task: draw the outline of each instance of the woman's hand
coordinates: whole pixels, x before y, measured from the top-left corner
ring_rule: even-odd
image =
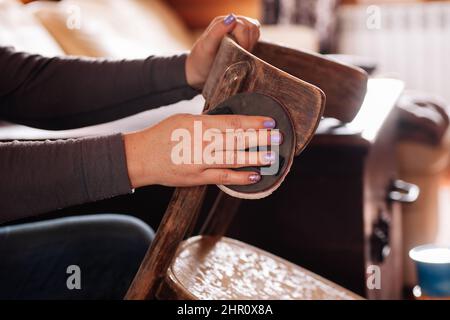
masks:
[[[193,88],[202,89],[211,68],[222,38],[227,34],[231,33],[242,47],[247,50],[251,51],[258,40],[260,35],[260,23],[255,19],[231,14],[229,15],[216,17],[210,24],[206,30],[195,43],[186,61],[185,71],[188,84]]]
[[[243,185],[257,183],[261,178],[259,172],[240,171],[230,170],[233,168],[263,166],[269,165],[275,161],[275,154],[270,152],[247,152],[243,149],[272,144],[279,144],[283,141],[281,134],[277,131],[269,131],[275,127],[275,120],[266,117],[231,115],[198,115],[180,114],[171,117],[150,128],[124,136],[125,147],[129,177],[133,188],[154,184],[179,187],[211,184],[234,185]],[[259,30],[260,24],[256,19],[232,15],[216,17],[194,45],[186,61],[185,69],[187,81],[190,86],[198,89],[202,88],[210,71],[222,38],[230,32],[244,49],[251,50],[258,40],[260,34]],[[203,133],[208,130],[212,130],[220,141],[229,141],[228,130],[238,130],[234,137],[231,146],[224,143],[209,156],[223,161],[208,162],[204,157],[207,153],[202,153],[201,161],[195,161],[196,148],[200,145],[202,150],[212,143],[203,141]],[[192,163],[175,159],[180,142],[174,141],[175,132],[183,132],[190,136],[191,145],[182,151],[193,155]],[[256,130],[256,137],[242,135],[239,130]],[[202,127],[202,136],[196,136],[195,127],[200,122]],[[244,142],[245,148],[239,148],[239,142]],[[264,131],[268,136],[258,134]]]
[[[168,118],[153,127],[137,132],[124,135],[125,146],[129,177],[133,188],[154,184],[159,184],[169,186],[190,186],[210,184],[237,185],[243,185],[255,183],[261,179],[258,172],[239,171],[231,170],[230,168],[253,166],[266,166],[275,162],[275,154],[270,152],[253,152],[241,151],[251,147],[282,143],[282,135],[277,131],[271,131],[275,126],[274,120],[266,117],[231,115],[198,115],[180,114]],[[206,151],[211,142],[204,142],[204,133],[209,129],[222,141],[227,141],[226,136],[230,134],[230,130],[241,129],[245,130],[252,129],[254,133],[267,133],[263,140],[255,135],[244,136],[238,130],[232,140],[237,143],[227,144],[220,144],[219,148],[210,154],[219,159],[221,163],[208,164],[207,152],[201,153],[201,161],[179,163],[177,145],[180,146],[180,141],[174,141],[174,133],[184,133],[190,137],[191,145],[182,150],[193,156],[195,144]],[[195,130],[200,123],[202,128],[201,137]],[[240,142],[244,144],[246,148],[238,148]],[[240,162],[238,158],[246,160]]]

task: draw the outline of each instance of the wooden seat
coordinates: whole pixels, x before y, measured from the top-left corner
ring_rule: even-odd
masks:
[[[348,300],[361,299],[358,296],[304,269],[285,260],[250,245],[225,237],[219,238],[211,236],[197,236],[184,241],[180,246],[157,295],[161,299],[171,299],[245,300],[258,299],[281,300]]]

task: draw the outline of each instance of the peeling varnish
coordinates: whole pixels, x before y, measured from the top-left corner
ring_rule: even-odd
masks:
[[[332,300],[348,300],[358,298],[356,295],[304,269],[261,250],[238,241],[227,238],[222,238],[217,242],[211,237],[194,237],[183,243],[169,273],[172,280],[198,299],[216,299],[220,300],[237,299],[264,299],[301,300],[321,299]]]

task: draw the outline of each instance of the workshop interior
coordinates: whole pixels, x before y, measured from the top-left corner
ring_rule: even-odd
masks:
[[[129,193],[60,208],[50,208],[35,215],[0,222],[0,260],[9,260],[6,233],[18,226],[109,213],[130,216],[154,230],[154,239],[143,250],[122,298],[128,300],[440,300],[450,299],[450,83],[450,1],[402,0],[64,0],[57,1],[0,0],[0,47],[12,47],[15,51],[44,56],[112,60],[136,60],[188,52],[215,17],[232,14],[257,19],[260,24],[260,38],[253,48],[246,50],[231,33],[222,39],[210,72],[204,85],[193,98],[127,115],[121,119],[60,130],[38,127],[6,118],[0,119],[0,157],[10,156],[8,143],[19,143],[69,140],[145,130],[176,114],[219,116],[246,115],[273,117],[283,136],[276,171],[263,176],[258,183],[246,186],[218,184],[174,187],[155,184],[134,189]],[[61,298],[76,298],[75,291],[85,289],[85,267],[74,262],[72,267],[60,271],[62,284],[69,293]],[[39,249],[38,242],[29,236],[23,252]],[[26,208],[28,184],[16,199]],[[15,299],[21,296],[0,292],[1,299]],[[128,260],[116,255],[113,263],[128,264]],[[68,228],[63,238],[70,237],[74,231]],[[12,168],[0,168],[1,172],[21,170]],[[7,207],[0,205],[1,211],[8,217]],[[81,280],[72,278],[81,269]],[[0,262],[0,274],[8,271]],[[0,193],[0,201],[4,202],[7,195]],[[0,110],[4,100],[0,91]]]

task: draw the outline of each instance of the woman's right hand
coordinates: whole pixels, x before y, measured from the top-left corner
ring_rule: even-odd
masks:
[[[268,131],[267,139],[260,141],[262,139],[245,139],[245,148],[282,143],[282,135],[277,131],[270,131],[275,125],[275,121],[269,117],[233,115],[201,115],[179,114],[168,118],[154,126],[144,130],[124,135],[124,139],[129,177],[133,188],[155,184],[178,187],[211,184],[234,185],[243,185],[257,183],[260,179],[259,172],[240,171],[230,170],[234,168],[249,166],[264,166],[269,165],[275,161],[275,153],[260,151],[256,153],[257,163],[250,162],[250,152],[236,149],[238,143],[233,143],[233,148],[224,144],[221,150],[215,150],[215,154],[225,160],[220,164],[208,164],[203,161],[199,163],[187,163],[177,164],[173,159],[174,147],[180,142],[172,141],[172,135],[178,128],[189,133],[193,147],[196,143],[204,148],[212,142],[203,142],[203,132],[210,128],[223,137],[224,142],[226,138],[226,131],[241,129],[245,130],[253,129],[259,132],[263,130]],[[194,121],[200,121],[203,131],[201,136],[194,135]],[[237,163],[236,158],[245,156],[245,162]],[[238,132],[235,139],[244,139]]]

